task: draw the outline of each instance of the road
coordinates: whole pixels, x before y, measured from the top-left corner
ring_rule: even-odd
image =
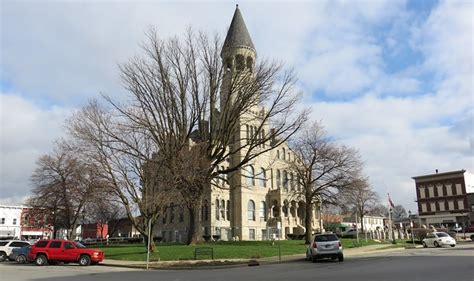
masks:
[[[288,263],[266,265],[255,267],[244,267],[204,270],[199,269],[191,270],[142,270],[101,266],[82,267],[75,265],[64,265],[39,267],[32,265],[18,265],[8,262],[0,264],[0,279],[20,281],[27,280],[53,281],[64,280],[72,281],[103,280],[120,280],[199,281],[254,281],[267,280],[271,281],[294,280],[368,281],[372,280],[379,281],[418,281],[422,280],[431,281],[443,280],[462,281],[474,281],[474,243],[469,244],[460,244],[455,248],[438,248],[399,250],[391,252],[375,252],[365,256],[348,258],[342,263],[329,261],[325,262],[313,263],[304,260]]]

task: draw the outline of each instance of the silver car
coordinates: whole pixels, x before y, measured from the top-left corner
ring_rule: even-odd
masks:
[[[311,261],[315,262],[319,259],[326,258],[330,258],[334,260],[337,259],[341,262],[344,260],[342,244],[338,238],[335,234],[318,234],[314,236],[312,243],[308,247],[306,253],[306,258]]]
[[[444,245],[450,245],[451,247],[455,247],[456,245],[456,240],[453,238],[448,234],[444,232],[434,232],[432,233],[428,233],[425,239],[422,240],[423,247],[430,247],[428,246],[440,247]]]

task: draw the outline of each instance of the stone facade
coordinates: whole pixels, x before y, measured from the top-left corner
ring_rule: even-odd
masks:
[[[294,192],[297,188],[297,180],[288,169],[290,161],[294,161],[294,157],[287,145],[283,144],[258,156],[245,167],[236,172],[229,174],[225,181],[216,179],[205,198],[197,221],[200,237],[227,240],[264,240],[276,238],[280,235],[283,240],[289,234],[304,234],[305,203],[295,199]],[[227,71],[223,78],[221,93],[227,91],[235,76],[236,71],[252,77],[252,72],[256,58],[256,52],[240,12],[237,7],[227,35],[221,55],[225,67]],[[176,202],[168,206],[167,211],[157,222],[154,235],[163,237],[163,241],[171,241],[184,242],[188,233],[189,215],[177,198]],[[238,120],[240,131],[236,139],[242,147],[248,139],[254,137],[255,127],[261,123],[259,119],[265,109],[259,106],[255,106]],[[238,162],[246,151],[242,150],[234,155],[227,161]],[[313,211],[313,230],[319,229],[318,218],[319,214]],[[267,149],[274,144],[270,142],[261,145],[258,149]],[[270,132],[270,125],[265,123],[262,132]],[[221,97],[221,108],[225,108],[223,104],[226,100]]]

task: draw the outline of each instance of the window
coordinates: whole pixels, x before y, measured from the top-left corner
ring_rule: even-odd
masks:
[[[15,217],[13,220],[13,225],[16,225],[17,221],[17,219]]]
[[[474,204],[472,205],[471,206],[471,212],[474,212]]]
[[[280,188],[281,186],[281,175],[280,170],[276,170],[276,182],[277,188]]]
[[[429,186],[428,189],[429,193],[428,197],[432,198],[433,196],[434,198],[434,187],[433,186]]]
[[[266,186],[266,173],[265,169],[261,168],[260,177],[260,186],[265,188]]]
[[[179,218],[179,222],[184,222],[184,212],[182,208],[180,208]]]
[[[443,201],[439,201],[438,204],[440,212],[441,211],[445,211],[445,202]]]
[[[285,217],[288,217],[288,201],[286,200],[285,199],[282,210]]]
[[[450,184],[448,185],[446,185],[447,196],[451,196],[452,194],[452,185]]]
[[[46,240],[42,240],[44,241],[40,241],[35,244],[35,247],[39,248],[43,248],[46,247],[47,243],[48,245],[48,241]]]
[[[1,218],[0,223],[1,224],[5,224],[5,218]]]
[[[221,203],[220,208],[221,216],[222,220],[225,220],[225,200],[222,200]]]
[[[266,202],[262,201],[261,201],[259,213],[259,216],[261,220],[266,221],[266,215],[267,211]]]
[[[454,202],[452,201],[448,201],[448,210],[454,210]]]
[[[291,173],[290,174],[290,187],[293,192],[295,189],[294,175]]]
[[[464,208],[464,201],[462,200],[458,200],[458,208],[459,210],[463,210]]]
[[[430,204],[431,212],[437,211],[436,210],[436,206],[435,202],[431,202]]]
[[[282,159],[285,160],[286,158],[286,153],[285,148],[282,148]]]
[[[419,192],[420,190],[420,198],[425,198],[425,188],[424,187],[420,187]]]
[[[227,220],[230,220],[230,200],[227,200],[226,209],[226,214]]]
[[[255,178],[253,165],[252,167],[251,165],[247,167],[247,185],[250,186],[254,186],[255,184]]]
[[[461,195],[462,193],[462,185],[460,184],[456,184],[456,195]]]
[[[173,223],[174,221],[174,205],[175,204],[171,203],[169,208],[170,210],[170,223]]]
[[[5,246],[8,242],[9,241],[0,241],[0,246]]]
[[[248,220],[251,221],[255,221],[255,205],[254,201],[250,200],[249,199],[247,211],[248,211]]]
[[[30,245],[29,243],[23,242],[13,242],[8,246],[11,247],[17,247],[19,248]]]
[[[219,212],[220,214],[219,210],[220,206],[219,208],[219,201],[220,200],[216,199],[215,206],[215,212],[216,220],[219,220]]]
[[[64,249],[74,249],[75,248],[72,243],[66,242],[64,244]]]
[[[281,151],[277,150],[277,159],[280,159],[280,152]]]
[[[421,206],[421,212],[423,213],[427,212],[427,207],[425,203],[422,203]]]
[[[255,229],[249,229],[249,240],[255,240]]]
[[[244,56],[239,54],[240,55],[236,55],[236,68],[239,72],[240,71],[244,70],[245,66],[245,60]]]
[[[49,248],[61,248],[61,242],[59,241],[52,241],[49,246]]]
[[[247,69],[251,72],[252,72],[253,66],[253,61],[252,57],[248,56],[250,57],[247,57]]]
[[[288,191],[288,175],[287,171],[283,171],[283,187],[285,191]]]

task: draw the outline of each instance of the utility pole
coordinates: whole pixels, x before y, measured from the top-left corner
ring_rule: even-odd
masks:
[[[152,220],[150,217],[148,225],[148,236],[147,253],[147,257],[146,268],[148,271],[149,267],[150,251],[151,235],[151,224]]]

